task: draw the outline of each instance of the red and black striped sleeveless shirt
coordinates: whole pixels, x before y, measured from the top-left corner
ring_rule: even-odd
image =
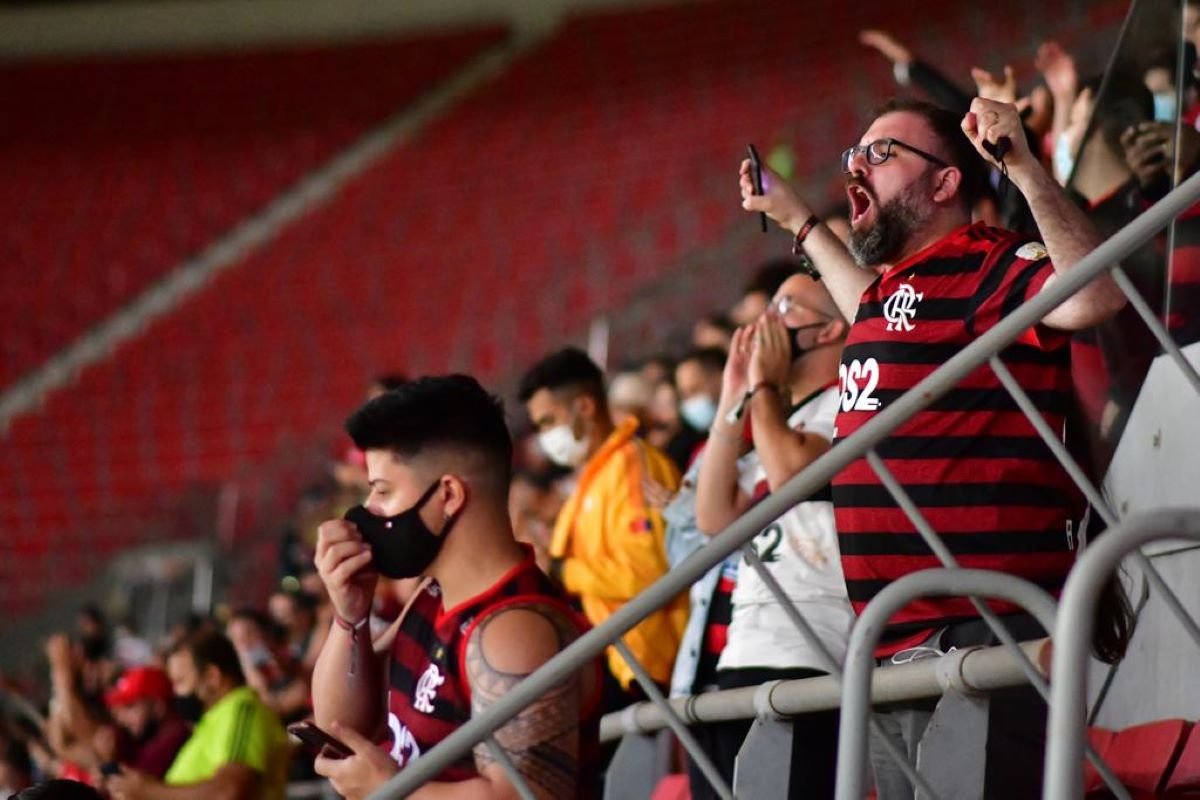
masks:
[[[1071,481],[986,364],[876,445],[877,452],[963,567],[995,570],[1025,578],[1053,592],[1059,591],[1074,560],[1074,521],[1082,507]],[[842,395],[835,432],[837,440],[851,436],[870,419],[1036,293],[1054,271],[1043,246],[1012,233],[977,224],[963,227],[888,271],[865,291],[842,356],[840,371]],[[833,479],[832,493],[848,594],[857,613],[888,583],[917,570],[941,566],[865,459],[857,459]],[[1037,325],[1002,352],[1001,358],[1033,400],[1052,430],[1063,431],[1071,397],[1069,336]],[[967,598],[924,598],[910,604],[894,618],[877,655],[885,656],[924,640],[937,626],[978,616]],[[993,601],[997,613],[1015,613],[1013,606]]]
[[[588,629],[587,622],[572,609],[560,591],[536,566],[531,549],[526,546],[526,558],[487,590],[449,610],[443,609],[440,589],[436,583],[428,582],[408,609],[392,647],[388,678],[388,725],[391,734],[390,755],[402,768],[442,741],[471,718],[471,689],[465,667],[467,643],[476,625],[495,612],[512,607],[548,606],[559,611],[574,629],[572,640]],[[599,703],[598,690],[582,700],[578,784],[581,793],[585,793],[597,784],[599,752]],[[469,754],[439,774],[437,781],[456,782],[478,776],[473,757]],[[594,663],[598,677],[600,661]]]

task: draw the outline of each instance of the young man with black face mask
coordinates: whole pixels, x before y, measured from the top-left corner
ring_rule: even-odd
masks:
[[[721,398],[704,455],[696,490],[696,521],[701,532],[717,535],[751,505],[777,489],[829,449],[839,396],[837,381],[841,347],[848,328],[822,285],[806,275],[794,275],[781,285],[764,315],[757,322],[736,331],[725,368]],[[696,682],[726,689],[824,674],[826,664],[816,648],[804,639],[757,571],[744,559],[738,564],[734,585],[719,582],[709,604],[709,619]],[[754,550],[835,659],[843,656],[853,615],[842,574],[832,508],[827,491],[796,506],[753,539]],[[801,715],[794,720],[789,797],[833,797],[837,712]],[[718,768],[731,783],[735,758],[750,727],[750,721],[714,724],[698,732]],[[707,783],[693,771],[692,797],[715,797]],[[745,417],[748,413],[753,449],[743,455]]]
[[[946,361],[1074,267],[1100,243],[1096,230],[1030,152],[1015,105],[975,98],[965,118],[916,100],[885,104],[858,143],[842,154],[853,228],[846,248],[778,175],[765,170],[766,194],[756,197],[746,161],[739,176],[744,209],[767,214],[795,235],[794,250],[806,252],[851,327],[839,371],[842,392],[835,437],[849,437]],[[875,445],[878,454],[962,567],[1001,571],[1058,592],[1070,568],[1085,507],[1070,479],[987,365]],[[832,479],[832,493],[847,589],[856,610],[860,610],[887,585],[911,572],[941,565],[865,459],[857,459]],[[1108,275],[1094,280],[1031,327],[1000,354],[1052,430],[1063,430],[1071,398],[1069,334],[1112,317],[1126,301]],[[906,607],[891,620],[876,656],[900,661],[922,654],[995,641],[968,598],[925,598]],[[1007,732],[999,727],[1008,713],[1022,705],[1045,713],[1039,699],[1030,693],[991,702],[988,774],[1000,780],[987,796],[1032,797],[1039,793],[1042,723],[1021,717]],[[1002,167],[988,149],[1005,142],[1003,163],[1013,187],[1024,195],[1043,240],[971,222],[971,209],[983,179],[983,161]],[[914,755],[929,715],[927,704],[916,704],[886,716],[885,722]],[[912,787],[880,750],[872,748],[880,800],[912,797]],[[1019,639],[1044,635],[1031,618],[1009,603],[991,603]],[[1124,616],[1111,616],[1110,658],[1123,648]],[[1029,749],[993,759],[992,742],[1022,743]]]
[[[578,636],[587,626],[535,563],[531,548],[516,543],[506,509],[513,449],[500,403],[468,375],[420,378],[367,403],[347,421],[347,431],[366,456],[370,492],[364,505],[319,528],[315,562],[338,616],[313,672],[314,721],[355,751],[348,759],[318,758],[315,765],[341,795],[351,799],[364,798],[475,715],[481,713]],[[496,732],[495,737],[539,798],[586,797],[595,784],[595,757],[598,746],[598,664],[557,685]],[[509,798],[517,792],[487,747],[482,745],[411,796],[415,798],[451,797]],[[372,644],[366,627],[377,576],[403,578],[424,575],[426,579],[390,630]]]
[[[286,777],[290,747],[287,736],[277,717],[259,701],[254,691],[246,685],[236,651],[231,642],[219,632],[203,631],[184,639],[168,656],[167,668],[182,715],[196,725],[161,782],[147,774],[122,766],[121,774],[108,778],[107,787],[114,800],[211,800],[219,797],[234,800],[283,800],[286,794]]]
[[[615,426],[609,412],[602,373],[584,352],[570,347],[547,355],[524,375],[518,393],[538,433],[539,444],[552,462],[575,469],[575,487],[558,515],[550,544],[551,574],[572,595],[578,597],[586,617],[597,626],[668,570],[664,543],[665,527],[660,511],[647,501],[645,486],[649,481],[672,493],[678,488],[679,474],[665,454],[636,437],[637,423],[633,418]],[[687,614],[687,596],[682,596],[650,615],[625,634],[624,641],[655,682],[667,687]],[[608,671],[605,684],[605,708],[610,711],[642,698],[631,668],[613,646],[607,649]]]

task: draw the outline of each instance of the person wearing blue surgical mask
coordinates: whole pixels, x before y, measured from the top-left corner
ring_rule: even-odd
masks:
[[[719,348],[701,348],[692,351],[680,362],[675,371],[675,383],[680,402],[679,409],[683,421],[695,431],[706,433],[714,421],[721,390],[722,374],[726,357],[725,351]]]

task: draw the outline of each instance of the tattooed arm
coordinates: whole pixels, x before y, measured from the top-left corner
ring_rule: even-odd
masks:
[[[467,644],[466,667],[471,690],[473,715],[481,714],[560,650],[577,632],[562,612],[544,604],[505,609],[483,620],[476,628]],[[495,732],[495,740],[520,770],[531,790],[540,798],[568,798],[576,796],[580,750],[580,722],[584,688],[578,675],[550,689]],[[475,762],[480,774],[497,786],[499,796],[517,796],[509,780],[485,743],[475,748]]]
[[[552,605],[534,604],[504,609],[481,620],[466,645],[465,660],[474,716],[482,713],[577,636],[577,631],[566,615]],[[514,762],[537,797],[548,800],[576,797],[580,746],[580,709],[584,692],[599,691],[595,681],[585,671],[546,692],[495,733],[494,738]],[[388,755],[353,729],[333,723],[331,731],[355,752],[348,759],[317,758],[316,772],[330,779],[338,793],[350,800],[361,800],[376,790],[396,772],[396,765]],[[480,777],[454,783],[429,782],[410,795],[411,800],[516,800],[520,796],[485,744],[475,748],[475,763]]]

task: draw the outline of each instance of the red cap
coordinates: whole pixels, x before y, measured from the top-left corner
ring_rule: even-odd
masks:
[[[136,667],[125,672],[110,691],[105,696],[106,703],[111,707],[127,706],[140,700],[153,699],[170,700],[173,694],[171,683],[166,673],[161,669],[154,667]]]

